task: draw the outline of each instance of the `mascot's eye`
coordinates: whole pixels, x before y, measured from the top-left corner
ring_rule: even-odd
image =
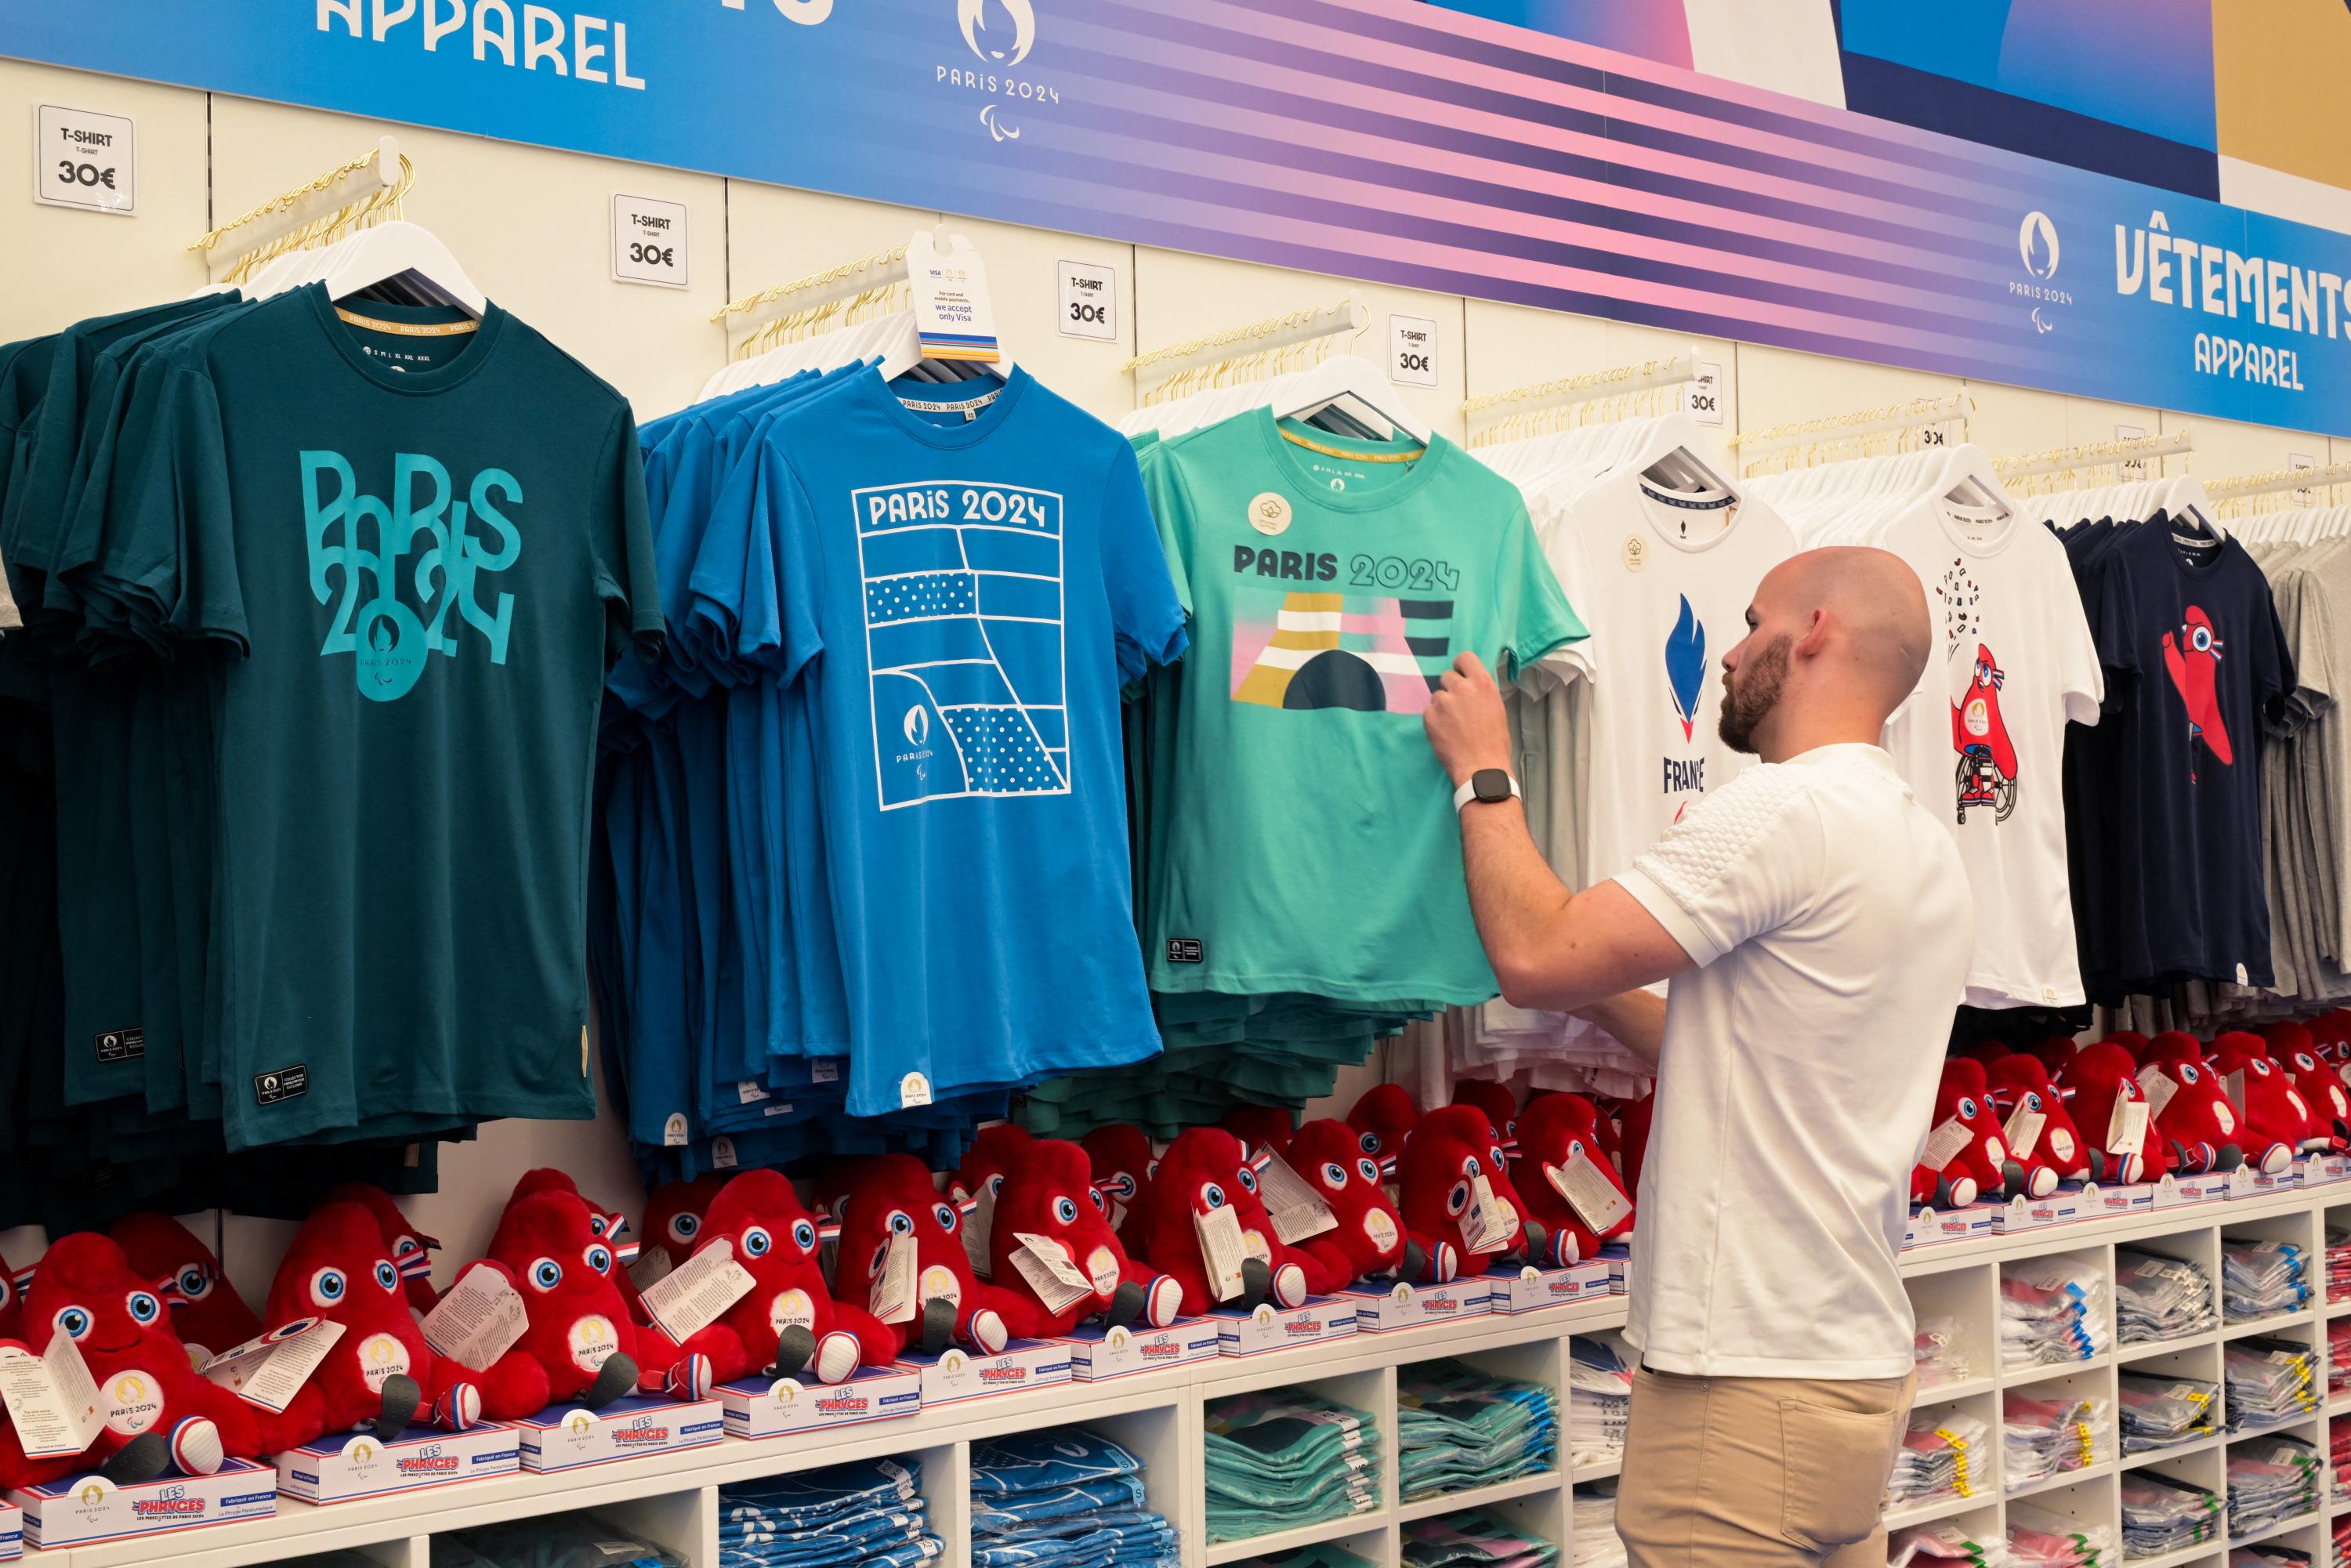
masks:
[[[1970,1096],[1961,1096],[1957,1103],[1957,1113],[1959,1119],[1966,1121],[1975,1119],[1979,1113],[1979,1109],[1975,1101]]]
[[[1580,1139],[1571,1139],[1567,1146],[1566,1153],[1567,1158],[1571,1160],[1583,1152],[1583,1145]]]
[[[667,1232],[672,1239],[684,1243],[690,1243],[698,1233],[701,1222],[699,1217],[690,1213],[680,1213],[671,1218],[667,1225]]]
[[[591,1233],[600,1238],[607,1235],[609,1227],[605,1217],[599,1215],[591,1215],[590,1219]]]
[[[1359,1146],[1365,1154],[1377,1155],[1380,1151],[1380,1140],[1376,1133],[1365,1132],[1359,1135]]]
[[[1325,1186],[1334,1189],[1344,1187],[1348,1179],[1345,1168],[1336,1162],[1325,1162],[1320,1170]]]
[[[397,1269],[389,1261],[380,1260],[375,1269],[375,1279],[380,1287],[388,1292],[396,1292],[400,1287],[400,1278]]]
[[[1252,1193],[1258,1191],[1258,1182],[1254,1170],[1248,1166],[1243,1166],[1237,1173],[1237,1178],[1243,1190]]]
[[[988,1176],[987,1183],[987,1187],[991,1194],[999,1197],[1004,1178],[1001,1173]]]
[[[131,1292],[126,1299],[126,1305],[132,1319],[142,1326],[153,1323],[161,1316],[162,1307],[158,1298],[145,1291]]]
[[[1226,1196],[1221,1186],[1213,1182],[1204,1183],[1200,1190],[1200,1196],[1206,1207],[1212,1211],[1225,1206]]]
[[[53,1321],[54,1326],[67,1333],[69,1338],[78,1341],[85,1337],[90,1331],[93,1320],[89,1311],[78,1306],[68,1306],[57,1312]]]
[[[1377,1184],[1379,1176],[1378,1166],[1369,1158],[1357,1161],[1357,1173],[1368,1183]]]
[[[2043,1103],[2036,1092],[2028,1092],[2023,1097],[2023,1103],[2026,1109],[2036,1113],[2042,1110]]]
[[[1507,1162],[1502,1149],[1498,1146],[1492,1146],[1489,1151],[1494,1171],[1498,1174],[1506,1167]]]
[[[13,1289],[9,1281],[4,1278],[0,1278],[0,1310],[4,1310],[13,1301]]]
[[[422,1245],[415,1238],[409,1236],[402,1236],[394,1244],[395,1259],[403,1259],[423,1250]]]
[[[2192,1084],[2199,1081],[2197,1071],[2191,1064],[2180,1063],[2176,1067],[2183,1084]]]
[[[1466,1176],[1474,1178],[1480,1174],[1480,1167],[1477,1158],[1473,1155],[1465,1157],[1462,1167],[1462,1174]]]
[[[810,1220],[802,1219],[795,1223],[793,1229],[793,1240],[803,1253],[814,1253],[818,1243],[818,1235],[816,1226]],[[764,1244],[766,1232],[762,1231],[761,1236]]]
[[[2197,626],[2190,634],[2190,644],[2199,652],[2209,651],[2212,644],[2213,639],[2210,627]]]
[[[201,1266],[192,1265],[181,1272],[175,1283],[180,1293],[192,1302],[207,1297],[212,1288],[212,1278]]]
[[[770,1234],[762,1227],[753,1226],[744,1231],[741,1239],[743,1255],[754,1259],[767,1256],[772,1249],[773,1243]]]
[[[583,1260],[590,1270],[599,1274],[609,1273],[612,1263],[612,1254],[608,1248],[601,1244],[593,1244],[583,1252]]]
[[[562,1268],[554,1259],[542,1257],[534,1261],[528,1270],[528,1277],[533,1287],[542,1291],[551,1291],[561,1281],[563,1275]]]
[[[912,1233],[914,1228],[911,1217],[903,1211],[893,1210],[888,1217],[885,1223],[889,1231],[893,1235],[907,1235]]]
[[[1506,1139],[1514,1139],[1516,1134],[1516,1125],[1514,1118],[1506,1122],[1504,1129],[1504,1135]]]
[[[1089,1186],[1088,1191],[1089,1197],[1099,1213],[1107,1213],[1108,1203],[1102,1192],[1098,1187]]]
[[[934,1216],[942,1229],[951,1235],[957,1230],[960,1219],[960,1211],[952,1204],[942,1202],[935,1206]]]
[[[1077,1220],[1079,1211],[1073,1199],[1065,1195],[1056,1198],[1054,1205],[1054,1217],[1063,1225],[1072,1224]]]
[[[313,1274],[310,1288],[312,1301],[322,1306],[331,1306],[340,1302],[345,1298],[348,1283],[344,1271],[331,1268],[322,1268]]]
[[[1471,1192],[1470,1183],[1465,1181],[1457,1181],[1448,1191],[1447,1197],[1447,1207],[1448,1215],[1457,1218],[1466,1211],[1469,1202]]]
[[[1103,1188],[1113,1196],[1122,1199],[1132,1198],[1137,1190],[1137,1184],[1134,1177],[1129,1173],[1118,1172],[1103,1184]]]

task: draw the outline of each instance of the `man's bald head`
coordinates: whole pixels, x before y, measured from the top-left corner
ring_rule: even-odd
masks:
[[[1836,739],[1876,741],[1886,718],[1914,691],[1929,658],[1932,627],[1924,590],[1914,570],[1892,553],[1869,548],[1830,548],[1802,552],[1772,570],[1758,586],[1748,613],[1749,636],[1724,657],[1723,739],[1732,746],[1776,760]]]

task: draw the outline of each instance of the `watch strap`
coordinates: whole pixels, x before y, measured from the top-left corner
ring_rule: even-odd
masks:
[[[1454,806],[1458,812],[1475,800],[1475,775],[1470,779],[1466,779],[1457,788],[1453,797]],[[1504,773],[1508,781],[1510,797],[1523,800],[1523,790],[1514,775]]]

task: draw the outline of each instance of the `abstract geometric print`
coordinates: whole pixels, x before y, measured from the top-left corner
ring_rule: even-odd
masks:
[[[877,779],[882,810],[951,798],[1068,794],[1070,785],[1063,622],[1063,497],[1054,493],[998,484],[928,482],[852,491],[857,517]]]
[[[1295,710],[1338,708],[1405,714],[1421,714],[1450,663],[1453,601],[1243,589],[1238,591],[1233,637],[1231,696],[1235,701]]]

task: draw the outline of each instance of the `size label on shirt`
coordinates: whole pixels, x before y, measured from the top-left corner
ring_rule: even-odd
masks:
[[[1391,343],[1390,381],[1400,385],[1433,387],[1439,385],[1437,325],[1433,319],[1389,316]]]
[[[1061,308],[1058,327],[1061,335],[1096,340],[1113,341],[1118,338],[1116,274],[1113,267],[1065,260],[1057,263],[1057,285]]]
[[[94,1037],[94,1053],[97,1061],[102,1063],[112,1063],[141,1059],[144,1055],[143,1028],[104,1030]]]
[[[1632,1205],[1614,1183],[1610,1182],[1579,1145],[1573,1147],[1564,1166],[1543,1166],[1544,1176],[1594,1234],[1604,1234],[1632,1211]]]
[[[682,288],[688,287],[688,210],[684,204],[616,193],[611,198],[611,275],[614,281]]]
[[[137,211],[135,123],[131,118],[43,103],[37,108],[34,144],[34,197],[39,204],[130,216]]]
[[[478,1264],[468,1270],[424,1318],[421,1326],[431,1349],[476,1372],[486,1370],[519,1339],[528,1327],[528,1308],[520,1295],[497,1270]]]

